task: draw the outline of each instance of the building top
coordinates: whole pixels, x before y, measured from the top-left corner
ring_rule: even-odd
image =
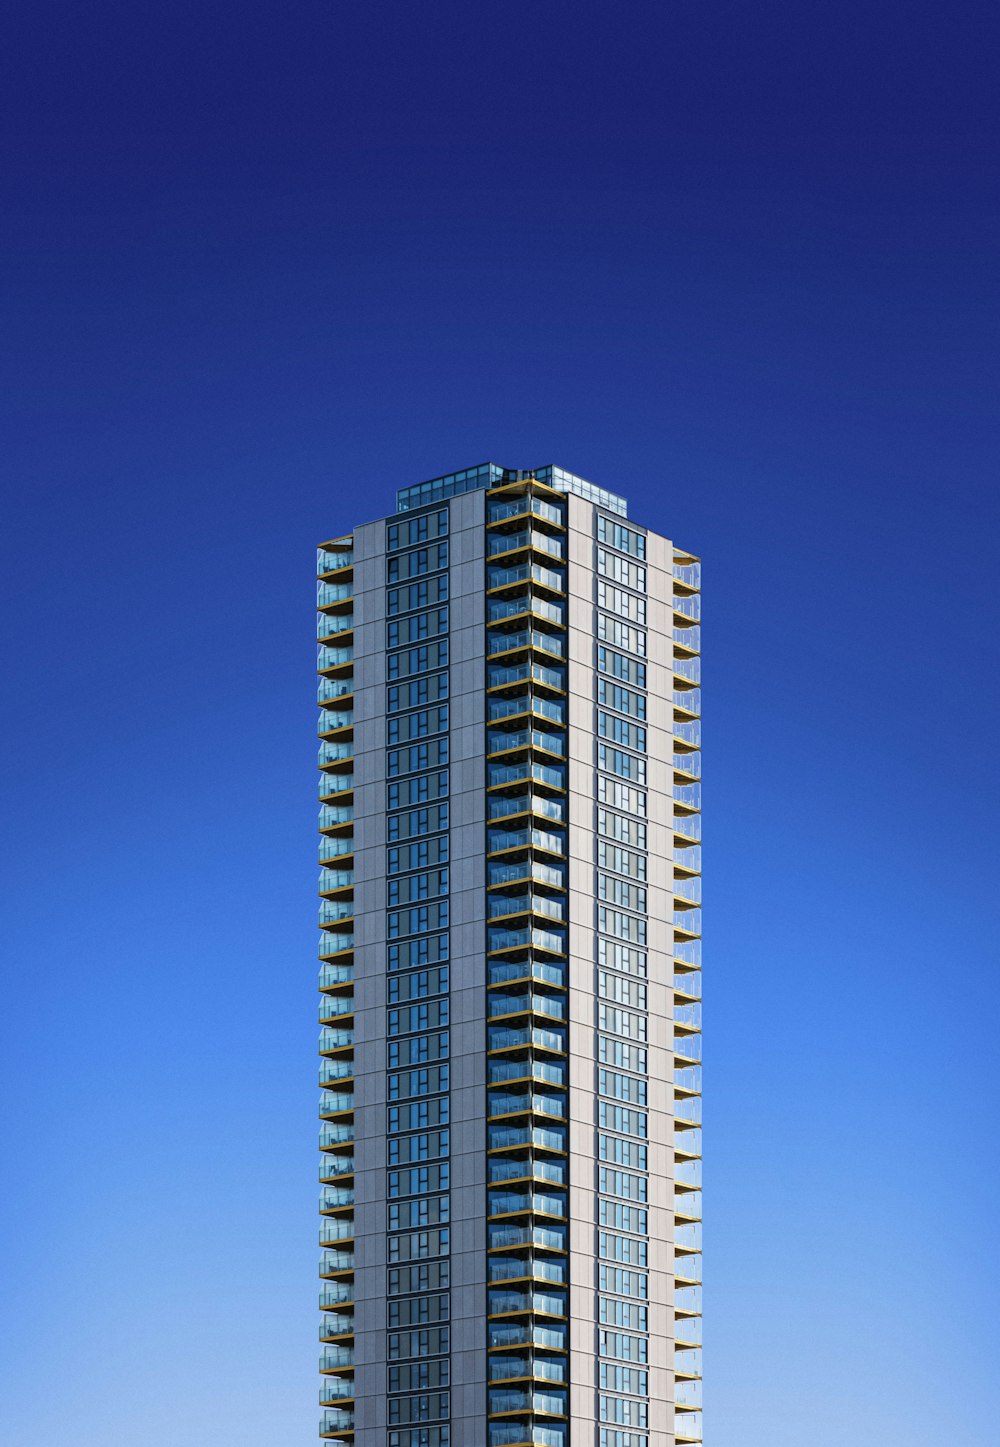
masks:
[[[576,494],[599,506],[624,517],[628,516],[626,499],[553,465],[526,470],[505,469],[490,461],[476,466],[441,476],[397,491],[397,513],[412,510],[473,490],[490,488],[533,477],[555,489]]]

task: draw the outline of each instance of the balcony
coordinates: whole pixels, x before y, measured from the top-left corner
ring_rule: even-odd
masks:
[[[332,1311],[324,1314],[319,1327],[319,1337],[321,1342],[327,1342],[340,1337],[347,1336],[353,1337],[355,1328],[354,1317]]]
[[[675,845],[673,849],[673,860],[675,879],[683,875],[700,875],[702,866],[701,859],[701,850],[699,846],[679,846]]]
[[[335,860],[353,857],[354,845],[352,837],[325,836],[318,843],[319,864],[324,865]]]
[[[487,688],[490,692],[500,689],[509,689],[529,684],[539,685],[564,694],[566,689],[565,671],[561,668],[553,668],[543,664],[526,661],[508,666],[490,663],[487,668]]]
[[[565,792],[566,784],[565,766],[553,766],[528,759],[510,764],[495,763],[488,765],[488,787],[492,790],[536,784]]]
[[[490,534],[487,543],[487,563],[511,553],[529,549],[542,553],[551,558],[561,561],[566,558],[566,544],[563,538],[554,536],[535,528],[528,528],[508,534]]]
[[[326,582],[318,582],[316,605],[318,609],[331,609],[351,604],[353,600],[353,582],[330,583]]]
[[[529,592],[527,595],[513,599],[494,598],[490,600],[487,612],[487,623],[492,624],[524,618],[534,617],[561,627],[565,625],[565,610],[563,604],[549,601]]]
[[[490,961],[488,969],[488,984],[492,986],[526,982],[536,982],[562,988],[566,987],[566,973],[564,965],[527,959],[510,961]]]
[[[564,934],[537,928],[510,929],[490,928],[488,939],[488,949],[491,955],[501,954],[529,949],[543,951],[558,955],[566,955],[566,939]]]
[[[347,734],[353,732],[354,716],[353,709],[347,706],[353,696],[349,695],[344,699],[319,713],[317,731],[320,736],[324,737],[334,734]]]
[[[522,1413],[528,1413],[555,1416],[565,1416],[567,1412],[567,1398],[565,1393],[538,1391],[527,1391],[496,1389],[490,1389],[489,1394],[488,1409],[491,1415]]]
[[[701,717],[701,693],[700,688],[692,688],[685,690],[674,690],[672,694],[672,703],[676,722],[678,714],[682,715],[681,722],[697,719]]]
[[[568,1337],[565,1325],[550,1325],[544,1326],[530,1322],[508,1321],[490,1323],[488,1329],[488,1347],[491,1352],[525,1346],[546,1350],[565,1352],[568,1348]],[[519,1229],[505,1226],[504,1230]]]
[[[349,1346],[329,1347],[321,1354],[319,1368],[321,1373],[331,1373],[354,1368],[354,1348]]]
[[[488,1284],[509,1284],[513,1282],[538,1281],[553,1285],[562,1286],[567,1284],[567,1267],[564,1261],[552,1261],[545,1259],[492,1257],[488,1264]]]
[[[353,1176],[355,1168],[355,1160],[353,1155],[344,1156],[326,1152],[319,1164],[319,1180],[324,1184],[336,1182],[339,1178]]]
[[[538,1249],[562,1252],[567,1250],[566,1227],[554,1228],[537,1226],[491,1225],[489,1229],[488,1244],[488,1251],[520,1249]]]
[[[675,1190],[700,1192],[702,1187],[702,1168],[700,1159],[690,1161],[675,1161],[674,1175]]]
[[[354,622],[354,613],[318,613],[317,618],[317,641],[322,643],[332,638],[347,634],[353,630]]]
[[[321,1438],[335,1438],[347,1434],[353,1438],[355,1420],[353,1411],[339,1408],[325,1410],[321,1420],[319,1434]]]
[[[354,933],[347,933],[327,932],[320,937],[318,952],[321,959],[329,959],[345,955],[351,952],[354,946]]]
[[[504,1290],[489,1290],[488,1295],[488,1315],[493,1316],[512,1314],[537,1314],[564,1318],[566,1314],[566,1295],[541,1291],[535,1292],[524,1292]]]
[[[502,993],[494,992],[488,996],[488,1017],[494,1019],[498,1017],[531,1014],[541,1015],[556,1021],[564,1021],[566,1017],[566,1002],[562,996],[548,996],[533,992]]]
[[[354,1296],[354,1286],[352,1282],[340,1282],[327,1285],[320,1294],[320,1306],[322,1310],[334,1309],[347,1304],[353,1304]]]
[[[680,648],[691,654],[697,654],[701,653],[700,632],[700,626],[696,625],[689,627],[680,627],[674,626],[672,630],[672,640],[675,647]]]
[[[527,649],[537,649],[547,654],[561,658],[565,656],[566,649],[565,640],[562,636],[533,629],[507,633],[499,632],[487,634],[487,654],[490,658]]]
[[[526,1424],[489,1422],[487,1447],[567,1447],[568,1439],[565,1426],[551,1427],[534,1424]]]
[[[539,729],[521,729],[514,731],[491,730],[488,735],[487,751],[490,756],[520,749],[536,749],[560,756],[565,756],[565,738],[562,734],[544,731]]]
[[[560,724],[565,724],[566,708],[565,703],[537,696],[529,690],[515,697],[508,698],[500,697],[488,700],[487,718],[491,723],[528,714]]]
[[[530,1353],[517,1356],[494,1355],[489,1358],[489,1380],[495,1382],[517,1380],[540,1380],[561,1384],[567,1381],[567,1364],[564,1358],[537,1357]]]
[[[701,971],[701,939],[694,939],[685,941],[675,941],[673,952],[675,968],[679,965],[685,965],[690,971]]]
[[[693,592],[700,591],[701,585],[700,561],[685,554],[682,558],[675,558],[672,567],[672,572],[675,584],[675,595],[679,584],[681,589]]]
[[[354,1127],[352,1123],[339,1122],[325,1125],[320,1137],[321,1149],[327,1149],[352,1144],[354,1140]],[[333,1092],[333,1098],[335,1102],[339,1099],[341,1093]],[[344,1113],[342,1109],[328,1112],[330,1114]]]
[[[566,1118],[566,1100],[564,1095],[547,1095],[536,1092],[503,1092],[496,1090],[489,1090],[487,1110],[489,1118],[519,1114],[537,1114],[560,1120]]]
[[[353,1240],[355,1227],[353,1220],[327,1219],[320,1224],[319,1243],[321,1247],[338,1242]]]
[[[347,826],[353,826],[353,807],[349,805],[323,804],[319,811],[319,828],[321,832],[331,830],[342,830]]]
[[[699,814],[675,814],[673,821],[673,831],[675,846],[686,847],[693,843],[701,843],[701,818]]]
[[[511,829],[493,828],[488,831],[487,844],[488,852],[492,854],[517,850],[534,849],[553,854],[564,856],[566,852],[565,834],[538,829]]]
[[[506,568],[494,566],[489,567],[487,571],[487,590],[491,593],[527,583],[533,583],[554,593],[561,594],[565,593],[565,574],[563,570],[556,570],[537,564],[523,562]]]
[[[330,995],[320,1001],[318,1008],[318,1016],[320,1023],[331,1022],[353,1014],[354,1008],[353,995],[347,996]]]
[[[675,1260],[675,1282],[685,1289],[691,1286],[700,1286],[702,1281],[702,1259],[700,1253],[690,1253],[677,1256]]]
[[[673,1078],[675,1097],[700,1096],[702,1088],[701,1073],[701,1066],[678,1065],[675,1063]]]
[[[700,1379],[702,1375],[702,1354],[700,1348],[676,1350],[674,1354],[674,1369],[676,1378],[685,1382]]]
[[[322,1278],[330,1279],[338,1275],[352,1273],[355,1268],[355,1256],[353,1250],[329,1250],[324,1252],[320,1262],[319,1273]]]
[[[539,1158],[530,1155],[523,1159],[507,1157],[499,1157],[489,1161],[488,1182],[492,1185],[538,1180],[551,1185],[564,1186],[568,1184],[566,1177],[566,1165],[564,1161]]]
[[[531,883],[538,884],[551,888],[564,890],[566,886],[566,877],[564,868],[554,866],[529,858],[522,861],[509,863],[491,862],[488,867],[488,887],[492,889],[507,887],[514,884]]]
[[[325,645],[320,645],[317,654],[317,671],[321,674],[328,676],[335,672],[341,671],[346,667],[353,664],[354,656],[354,651],[352,646],[333,647]]]
[[[531,893],[524,893],[516,895],[491,894],[488,899],[488,920],[492,921],[528,913],[537,915],[560,923],[565,919],[567,910],[564,902],[559,898]]]
[[[682,1067],[695,1064],[701,1064],[702,1058],[702,1043],[700,1035],[679,1035],[675,1034],[672,1041],[672,1046],[675,1059]]]
[[[699,1315],[690,1317],[681,1317],[675,1320],[674,1329],[675,1348],[686,1349],[700,1349],[702,1344],[702,1319]]]
[[[698,750],[685,753],[675,754],[672,759],[672,768],[677,784],[701,779],[701,755]]]
[[[673,881],[674,907],[676,911],[683,911],[685,907],[694,908],[701,905],[702,883],[700,876],[695,876],[688,878],[679,878],[675,877]]]
[[[702,1099],[700,1095],[675,1098],[674,1105],[675,1128],[685,1134],[702,1125]]]
[[[685,595],[675,592],[672,599],[673,611],[675,615],[695,623],[699,622],[701,615],[701,599],[699,594]]]
[[[696,1410],[682,1410],[682,1403],[678,1400],[674,1421],[674,1440],[676,1444],[701,1443],[703,1439],[702,1418],[701,1412]]]
[[[680,744],[693,750],[701,747],[701,723],[700,718],[686,722],[680,721],[673,721],[672,732],[675,750]]]
[[[537,497],[527,496],[509,501],[490,501],[487,522],[489,527],[517,518],[532,515],[560,528],[565,526],[563,509]]]
[[[684,1031],[693,1033],[701,1030],[702,1007],[700,1002],[685,1004],[679,1004],[675,1002],[673,1010],[673,1022],[675,1031]]]
[[[675,811],[681,810],[686,813],[699,812],[701,808],[701,783],[674,784],[672,788],[672,795],[674,803]]]
[[[531,814],[555,822],[564,823],[566,814],[566,806],[564,800],[529,793],[512,797],[498,794],[492,795],[488,798],[488,816],[491,821],[503,818],[511,818],[526,814]]]
[[[551,1061],[529,1058],[525,1060],[511,1060],[495,1059],[488,1062],[487,1086],[491,1086],[517,1081],[531,1080],[558,1088],[566,1086],[566,1065],[564,1061]]]
[[[353,985],[353,963],[326,963],[319,972],[318,987],[321,991],[333,990],[346,985]]]
[[[700,970],[675,973],[672,983],[676,1004],[678,996],[683,996],[690,1000],[700,1000],[702,996],[702,983]]]
[[[321,802],[337,800],[341,803],[346,803],[346,797],[353,792],[354,784],[354,773],[339,773],[331,772],[321,774],[318,784],[318,797]]]
[[[340,742],[325,741],[320,744],[318,752],[318,764],[320,768],[336,767],[349,763],[353,763],[354,748],[352,743],[348,741]]]
[[[355,1199],[355,1194],[352,1187],[336,1186],[326,1186],[321,1194],[319,1209],[321,1214],[339,1213],[348,1210],[353,1210]]]
[[[337,700],[349,698],[353,695],[353,678],[327,678],[321,677],[317,689],[317,701],[321,704],[333,703]]]
[[[338,869],[326,868],[321,871],[319,879],[319,895],[327,896],[346,890],[352,890],[354,883],[354,869]]]
[[[487,1148],[489,1152],[530,1149],[539,1150],[547,1150],[559,1154],[566,1154],[566,1139],[565,1130],[528,1126],[502,1126],[492,1124],[488,1125]]]
[[[701,911],[698,907],[675,912],[673,919],[673,926],[675,939],[694,940],[701,937]]]
[[[319,923],[322,928],[336,928],[343,925],[349,925],[353,922],[354,914],[353,902],[349,900],[324,900],[321,904],[319,911]]]
[[[554,1030],[538,1028],[507,1028],[495,1026],[488,1026],[488,1048],[489,1052],[533,1048],[564,1054],[566,1049],[566,1032],[562,1030]]]
[[[547,1192],[513,1191],[497,1191],[489,1190],[487,1211],[490,1217],[527,1214],[538,1214],[561,1218],[567,1215],[566,1195]]]
[[[702,1246],[702,1230],[701,1223],[695,1223],[675,1227],[674,1236],[675,1253],[679,1255],[689,1252],[700,1253]]]

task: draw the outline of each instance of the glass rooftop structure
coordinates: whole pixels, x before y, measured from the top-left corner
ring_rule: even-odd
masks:
[[[476,466],[441,476],[397,491],[397,512],[406,512],[474,490],[491,488],[532,477],[558,490],[573,493],[607,510],[624,517],[628,516],[626,499],[552,464],[528,470],[505,469],[490,461]]]

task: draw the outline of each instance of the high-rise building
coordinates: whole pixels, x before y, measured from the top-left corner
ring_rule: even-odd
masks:
[[[663,536],[628,520],[625,500],[553,466],[518,472],[486,464],[401,490],[396,515],[359,526],[319,548],[321,1222],[322,1437],[362,1447],[661,1447],[700,1442],[700,562]]]

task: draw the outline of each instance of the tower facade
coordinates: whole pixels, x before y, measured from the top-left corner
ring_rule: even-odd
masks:
[[[318,555],[320,793],[321,1437],[362,1447],[667,1447],[701,1441],[700,716],[700,562],[663,536],[628,520],[625,500],[553,466],[519,472],[487,464],[401,490],[396,513],[322,545]]]

